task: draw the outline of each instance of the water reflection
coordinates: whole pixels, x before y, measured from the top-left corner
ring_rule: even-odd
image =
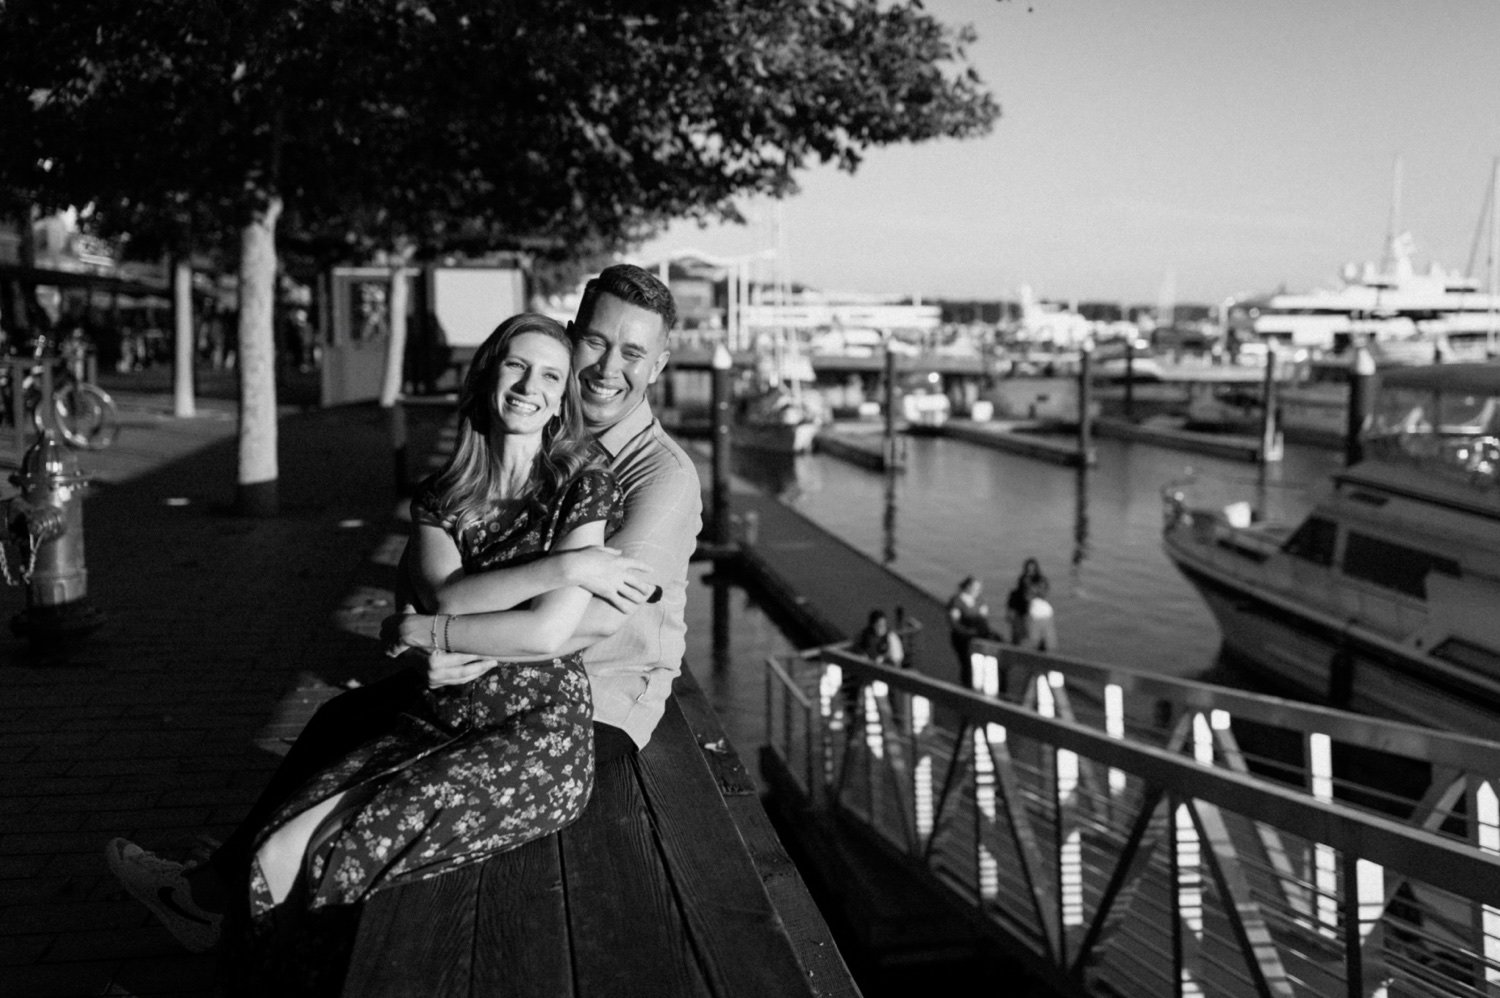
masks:
[[[730,582],[726,572],[717,568],[703,579],[710,586],[712,593],[712,640],[711,657],[714,674],[721,674],[731,666],[731,649]]]
[[[1088,495],[1089,471],[1087,467],[1080,467],[1076,470],[1075,481],[1075,491],[1073,537],[1074,542],[1071,563],[1071,571],[1075,587],[1081,572],[1081,567],[1089,552],[1089,535]]]
[[[781,499],[790,501],[800,490],[796,458],[793,454],[736,448],[731,448],[730,465],[732,473],[748,481],[767,493]]]
[[[887,567],[894,565],[897,559],[896,537],[897,533],[896,524],[897,500],[896,477],[898,472],[894,469],[887,469],[884,474],[885,479],[884,506],[882,521],[883,533],[882,564]]]

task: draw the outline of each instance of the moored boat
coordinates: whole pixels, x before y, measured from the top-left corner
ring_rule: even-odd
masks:
[[[805,398],[797,398],[790,392],[777,388],[773,388],[755,397],[742,401],[730,426],[730,440],[735,447],[791,454],[811,453],[819,429],[825,420],[808,404]]]
[[[1236,660],[1303,695],[1359,711],[1492,738],[1500,717],[1500,364],[1453,364],[1391,369],[1383,373],[1371,420],[1362,440],[1364,458],[1335,475],[1326,494],[1300,524],[1258,523],[1245,503],[1212,509],[1195,503],[1188,486],[1165,487],[1164,547],[1169,558],[1201,594],[1219,624],[1224,646]]]

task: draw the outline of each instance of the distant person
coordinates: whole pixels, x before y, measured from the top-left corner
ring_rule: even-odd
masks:
[[[900,636],[893,630],[887,617],[883,610],[877,608],[870,611],[867,624],[857,638],[853,646],[853,650],[875,662],[900,668],[904,666],[905,652]]]
[[[1016,584],[1007,597],[1007,615],[1013,644],[1043,651],[1055,651],[1057,643],[1053,608],[1048,600],[1050,585],[1036,558],[1027,558]]]
[[[878,608],[871,610],[866,625],[851,644],[850,650],[878,664],[902,668],[905,661],[905,653],[902,641],[893,629],[884,611]],[[848,676],[841,685],[847,718],[854,718],[858,713],[861,684],[856,677]]]
[[[960,684],[966,688],[973,688],[972,666],[970,659],[970,642],[976,638],[997,638],[989,622],[988,607],[981,600],[983,585],[978,578],[969,575],[961,581],[957,590],[947,603],[947,613],[950,629],[950,639],[959,663]]]

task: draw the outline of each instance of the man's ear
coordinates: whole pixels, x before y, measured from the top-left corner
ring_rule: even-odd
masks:
[[[665,368],[670,357],[670,350],[663,349],[656,361],[647,384],[655,384]]]

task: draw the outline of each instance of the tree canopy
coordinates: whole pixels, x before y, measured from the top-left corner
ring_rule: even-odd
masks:
[[[0,0],[0,191],[45,207],[88,206],[104,228],[174,253],[225,243],[224,234],[238,229],[241,410],[237,507],[246,512],[275,512],[277,479],[273,323],[278,242],[327,262],[365,258],[380,249],[399,261],[420,252],[523,249],[554,260],[586,258],[625,247],[677,217],[734,217],[737,195],[787,195],[799,168],[819,160],[853,171],[865,149],[889,143],[974,135],[989,128],[999,111],[965,58],[969,29],[949,29],[911,0],[314,0]],[[391,364],[399,364],[400,323],[392,323]]]
[[[737,195],[791,193],[800,167],[827,161],[853,171],[871,146],[978,134],[988,129],[999,111],[964,57],[970,31],[940,24],[916,3],[863,0],[549,0],[528,5],[474,0],[74,0],[0,0],[0,133],[0,182],[46,205],[91,204],[118,230],[203,233],[234,227],[270,194],[285,202],[281,233],[338,257],[404,242],[424,249],[531,248],[557,255],[611,249],[643,238],[673,217],[733,217]]]

